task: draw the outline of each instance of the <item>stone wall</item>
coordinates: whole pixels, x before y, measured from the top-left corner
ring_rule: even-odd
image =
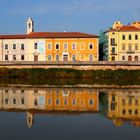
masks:
[[[0,68],[11,68],[9,69],[15,68],[19,69],[28,68],[41,68],[46,69],[55,68],[68,69],[85,70],[105,70],[109,69],[114,70],[122,69],[133,70],[140,70],[140,62],[21,62],[23,63],[19,62],[0,62]]]

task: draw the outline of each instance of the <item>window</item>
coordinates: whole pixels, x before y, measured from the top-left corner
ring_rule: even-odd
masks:
[[[124,61],[125,60],[125,56],[122,56],[122,60]]]
[[[24,44],[21,44],[21,50],[24,50]]]
[[[93,55],[91,53],[89,56],[89,61],[93,61]]]
[[[60,59],[58,53],[56,56],[56,61],[60,61],[58,60]]]
[[[68,50],[68,44],[66,43],[64,43],[64,50]]]
[[[52,100],[50,99],[48,99],[48,105],[51,105],[52,104]]]
[[[15,51],[16,47],[16,44],[13,44],[13,48]]]
[[[122,50],[125,50],[125,45],[123,45],[122,48]]]
[[[13,55],[13,59],[15,62],[16,58],[16,55]]]
[[[128,105],[132,105],[132,97],[129,97],[128,103],[130,104]]]
[[[56,105],[59,105],[60,104],[60,100],[58,99],[56,99]]]
[[[129,110],[128,111],[130,115],[132,114],[132,110],[131,109]]]
[[[135,40],[138,40],[138,35],[135,35]]]
[[[8,61],[8,55],[5,55],[5,60]]]
[[[92,50],[93,48],[93,44],[89,44],[89,49]]]
[[[8,50],[8,44],[5,44],[5,50]]]
[[[128,39],[129,37],[129,40],[132,40],[132,35],[129,35]]]
[[[92,106],[93,106],[94,102],[93,99],[90,99],[89,101],[89,105]]]
[[[76,105],[76,99],[73,99],[72,101],[72,105]]]
[[[52,56],[50,55],[48,55],[48,61],[51,61],[52,60]]]
[[[125,35],[122,35],[122,40],[125,40],[126,39]]]
[[[123,110],[122,113],[124,116],[126,114],[126,110]]]
[[[68,102],[66,98],[64,101],[64,105],[68,105]]]
[[[115,101],[116,98],[114,94],[112,96],[112,101]]]
[[[111,46],[115,46],[115,38],[111,38]]]
[[[24,60],[25,59],[24,55],[21,55],[21,60]]]
[[[34,49],[38,49],[38,43],[34,43]]]
[[[59,50],[60,48],[59,44],[56,44],[56,50]]]
[[[5,104],[8,104],[9,101],[6,97],[5,102]]]
[[[24,104],[24,98],[21,99],[21,104]]]
[[[133,46],[129,45],[129,48],[128,48],[130,52],[132,51],[132,47]]]
[[[76,55],[72,55],[72,61],[76,61]]]
[[[37,106],[38,104],[38,102],[36,98],[34,101],[34,105]]]
[[[138,45],[135,45],[135,50],[138,50]]]
[[[52,44],[50,42],[48,45],[48,50],[52,50]]]
[[[16,104],[16,99],[13,99],[13,104]]]
[[[135,113],[136,116],[138,114],[138,110],[136,108]]]
[[[72,43],[72,50],[76,50],[76,43]]]

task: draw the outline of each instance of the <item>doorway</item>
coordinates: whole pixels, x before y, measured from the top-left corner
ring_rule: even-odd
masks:
[[[38,55],[34,55],[34,61],[37,62],[38,60]]]

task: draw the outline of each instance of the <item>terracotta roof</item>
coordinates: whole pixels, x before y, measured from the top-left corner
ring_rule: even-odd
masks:
[[[34,38],[98,38],[98,36],[96,35],[83,33],[77,32],[33,32],[27,35],[26,34],[22,35],[0,35],[0,39],[19,39]]]
[[[113,32],[118,31],[140,31],[140,29],[136,27],[129,25],[125,26],[123,26],[119,28],[115,29],[111,29],[106,32],[110,32],[115,31]]]
[[[0,39],[26,39],[27,37],[27,35],[0,35]]]

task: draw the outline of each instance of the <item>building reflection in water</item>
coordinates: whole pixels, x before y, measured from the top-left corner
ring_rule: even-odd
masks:
[[[10,111],[17,112],[26,111],[27,113],[27,124],[29,128],[31,128],[33,124],[34,115],[38,113],[49,113],[47,112],[55,113],[56,111],[69,113],[72,112],[98,112],[99,110],[99,103],[98,92],[97,90],[87,89],[66,88],[64,89],[49,88],[47,89],[22,89],[24,90],[18,89],[9,89],[5,88],[7,89],[0,89],[0,108],[4,111]]]
[[[103,114],[110,119],[111,119],[114,124],[114,125],[118,127],[123,125],[125,121],[126,122],[130,122],[133,126],[134,125],[138,127],[140,126],[140,90],[138,89],[131,89],[133,90],[123,89],[114,90],[112,89],[104,90],[85,88],[47,88],[41,89],[27,88],[23,89],[15,88],[0,88],[0,107],[2,111],[9,112],[26,112],[27,118],[27,124],[30,129],[33,125],[34,119],[35,114],[46,113],[53,113],[51,114],[60,113],[70,114],[75,113],[82,113],[86,112],[97,113]]]

